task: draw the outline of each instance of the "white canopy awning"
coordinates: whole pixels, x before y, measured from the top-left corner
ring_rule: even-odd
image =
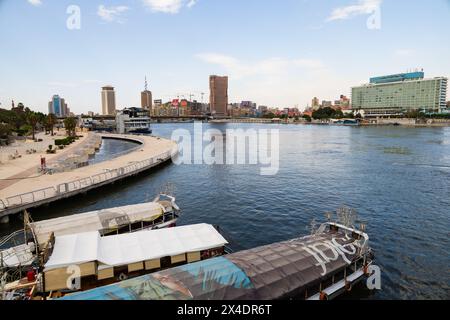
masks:
[[[216,229],[212,225],[204,224],[199,224],[172,228],[148,231],[141,231],[133,233],[104,237],[100,237],[99,232],[94,232],[56,237],[53,252],[49,260],[45,266],[45,271],[75,265],[96,261],[100,263],[111,267],[124,265],[192,252],[196,252],[211,249],[222,247],[228,243]]]
[[[160,203],[154,202],[149,202],[121,207],[111,208],[101,210],[78,214],[38,222],[30,223],[33,229],[39,244],[43,244],[48,241],[52,232],[57,236],[82,233],[87,232],[95,232],[106,229],[112,229],[116,228],[120,225],[142,221],[152,221],[164,213],[164,208]]]

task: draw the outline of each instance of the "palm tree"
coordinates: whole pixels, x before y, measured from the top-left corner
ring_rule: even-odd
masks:
[[[56,118],[55,114],[51,113],[46,117],[47,127],[51,133],[52,137],[54,134],[54,126],[55,126],[57,122],[57,118]]]
[[[31,111],[29,111],[26,115],[26,119],[28,124],[31,126],[32,132],[32,139],[35,140],[35,134],[37,126],[37,125],[39,122],[39,118],[37,114]]]
[[[74,135],[75,137],[75,131],[77,123],[76,119],[73,117],[69,117],[64,120],[64,125],[68,135],[73,137]]]

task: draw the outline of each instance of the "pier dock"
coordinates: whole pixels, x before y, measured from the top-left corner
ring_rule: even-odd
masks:
[[[50,175],[44,175],[28,179],[23,179],[7,187],[0,190],[0,219],[6,223],[8,216],[30,208],[38,207],[55,201],[74,196],[105,185],[110,184],[128,177],[136,175],[171,160],[172,156],[178,150],[175,142],[165,139],[148,136],[141,136],[106,134],[101,134],[101,138],[118,139],[136,142],[141,145],[131,152],[111,160],[73,170],[68,172],[63,172]]]

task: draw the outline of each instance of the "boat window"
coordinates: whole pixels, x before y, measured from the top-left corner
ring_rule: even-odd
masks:
[[[153,226],[153,221],[143,221],[143,227],[146,228]]]
[[[125,234],[130,232],[130,226],[128,225],[124,226],[123,226],[119,228],[118,233],[119,234]]]
[[[329,276],[326,280],[322,281],[322,289],[325,289],[333,285],[333,280],[332,275],[330,278]]]
[[[140,222],[136,222],[132,224],[131,225],[131,231],[137,231],[142,229],[142,222],[138,221]]]
[[[161,269],[166,269],[172,267],[171,261],[171,257],[164,257],[162,258],[161,259]]]
[[[155,224],[159,224],[164,222],[164,218],[165,217],[161,216],[159,217],[155,220]]]
[[[120,266],[118,267],[114,267],[114,277],[118,277],[122,274],[128,274],[128,266]]]
[[[344,272],[343,270],[339,272],[335,275],[335,281],[334,279],[335,283],[336,283],[344,279]]]
[[[307,299],[319,293],[320,291],[320,286],[318,285],[311,285],[313,286],[309,286],[306,291],[307,291],[306,298]]]

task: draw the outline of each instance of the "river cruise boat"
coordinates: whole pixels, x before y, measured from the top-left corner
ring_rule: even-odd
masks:
[[[136,108],[128,108],[118,112],[116,116],[117,132],[121,134],[152,134],[151,125],[151,119],[149,115],[149,111],[145,109],[141,108]]]
[[[37,263],[38,256],[47,245],[52,235],[56,237],[87,232],[96,232],[102,237],[137,232],[137,231],[161,229],[175,226],[180,215],[180,209],[177,205],[173,196],[161,194],[154,201],[145,203],[105,209],[36,222],[29,221],[28,214],[25,214],[24,228],[0,240],[0,269],[26,268]]]
[[[263,300],[286,299],[322,300],[332,299],[345,292],[351,290],[354,285],[368,276],[373,257],[369,244],[369,236],[362,231],[333,222],[328,222],[320,227],[318,231],[309,236],[256,248],[173,268],[99,288],[66,296],[62,299],[69,300]]]
[[[52,237],[42,254],[43,260],[38,274],[5,285],[3,289],[3,294],[6,300],[42,300],[52,298],[57,298],[70,294],[115,283],[150,273],[221,256],[229,253],[228,242],[214,226],[207,224],[198,224],[171,228],[148,230],[103,237],[97,232],[90,232]],[[0,296],[2,295],[2,288],[0,288]]]
[[[347,126],[360,126],[360,123],[358,119],[333,119],[330,121],[330,125]]]

